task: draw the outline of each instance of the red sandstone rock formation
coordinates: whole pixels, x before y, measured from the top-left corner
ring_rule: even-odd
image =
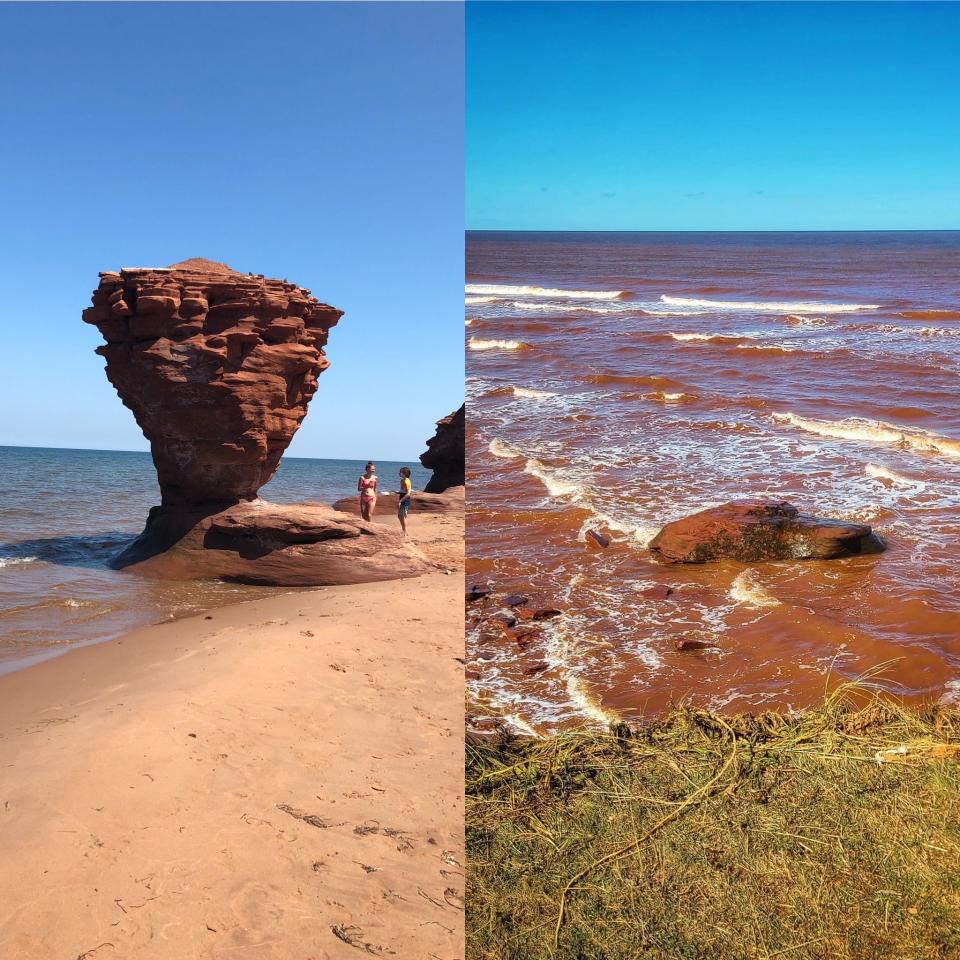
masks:
[[[106,359],[106,374],[150,442],[164,504],[214,502],[251,499],[276,471],[281,457],[303,419],[321,372],[329,365],[322,349],[342,312],[311,297],[310,292],[286,281],[240,274],[221,264],[194,258],[166,268],[124,268],[119,273],[103,272],[91,307],[84,311],[83,320],[96,325],[107,342],[96,351]]]
[[[803,514],[787,502],[755,500],[737,501],[703,511],[667,524],[650,543],[650,550],[657,559],[673,563],[698,563],[722,559],[732,559],[744,562],[809,559],[827,559],[882,551],[886,547],[869,525],[821,518]]]
[[[394,531],[354,521],[322,505],[274,506],[255,499],[259,488],[272,477],[317,388],[317,377],[329,365],[323,349],[342,312],[311,297],[310,291],[284,280],[241,274],[220,263],[194,258],[166,268],[127,268],[104,274],[82,319],[97,326],[107,343],[96,350],[106,359],[106,374],[148,439],[160,482],[162,505],[152,510],[144,533],[115,563],[151,575],[178,578],[220,578],[289,585],[361,582],[417,575],[429,569],[429,562]]]
[[[438,421],[435,436],[427,441],[428,450],[420,456],[420,462],[424,467],[433,471],[433,475],[425,488],[426,493],[441,493],[451,487],[465,485],[465,408],[463,404],[458,410]]]
[[[117,565],[148,576],[177,580],[214,579],[270,585],[299,586],[331,585],[396,579],[421,575],[432,567],[419,551],[405,544],[396,531],[381,524],[368,523],[317,503],[279,505],[257,500],[240,502],[224,510],[212,512],[180,505],[153,508],[144,534],[118,558]]]

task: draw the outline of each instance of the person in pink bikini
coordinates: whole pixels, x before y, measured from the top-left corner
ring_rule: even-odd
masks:
[[[360,494],[360,511],[362,519],[372,522],[377,498],[377,478],[375,474],[375,464],[367,461],[364,474],[360,476],[358,483],[358,490]]]

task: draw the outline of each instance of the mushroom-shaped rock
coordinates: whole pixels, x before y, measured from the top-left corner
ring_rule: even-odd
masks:
[[[650,549],[655,558],[667,563],[699,563],[723,559],[751,562],[811,559],[828,559],[881,552],[886,546],[867,524],[821,518],[802,513],[795,507],[784,501],[742,500],[711,508],[667,524],[650,543]]]
[[[164,504],[218,502],[252,499],[276,471],[282,455],[305,416],[319,376],[328,364],[322,348],[342,312],[309,296],[305,290],[289,282],[244,275],[213,261],[192,258],[167,268],[127,268],[103,274],[82,319],[97,326],[107,342],[96,351],[106,359],[107,376],[149,440]]]
[[[161,489],[161,505],[151,510],[146,529],[113,565],[153,576],[181,579],[216,578],[278,585],[308,585],[361,582],[415,576],[428,571],[432,565],[397,533],[316,504],[277,506],[257,499],[257,490],[273,476],[289,443],[304,418],[319,377],[328,364],[324,351],[328,334],[343,312],[312,298],[309,291],[287,281],[239,273],[222,263],[196,258],[165,267],[126,267],[117,272],[104,272],[82,319],[98,328],[106,342],[96,351],[106,359],[106,374],[148,438]]]

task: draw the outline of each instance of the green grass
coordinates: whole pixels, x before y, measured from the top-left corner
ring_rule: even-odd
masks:
[[[540,740],[514,738],[506,733],[469,742],[467,760],[467,957],[471,960],[536,960],[551,957],[585,960],[773,960],[960,959],[960,711],[933,707],[916,713],[847,687],[804,714],[724,717],[682,708],[646,726],[604,732],[575,731]],[[903,745],[909,752],[878,764],[875,753]]]

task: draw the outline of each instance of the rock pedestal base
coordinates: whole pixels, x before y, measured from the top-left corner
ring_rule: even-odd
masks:
[[[255,584],[286,586],[317,586],[369,582],[421,576],[434,566],[397,531],[380,524],[368,523],[321,504],[278,505],[256,500],[228,505],[158,506],[151,510],[145,530],[112,564],[117,568],[151,577],[180,580],[214,579]]]

